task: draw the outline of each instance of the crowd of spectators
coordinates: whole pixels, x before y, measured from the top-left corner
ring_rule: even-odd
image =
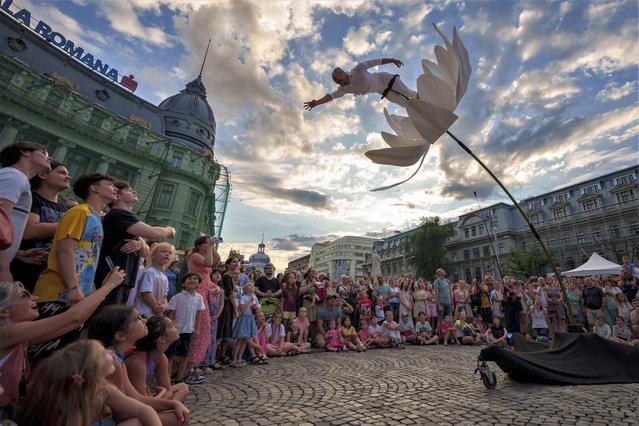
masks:
[[[217,237],[203,235],[178,259],[173,244],[158,241],[176,237],[171,226],[151,226],[139,220],[131,211],[139,199],[130,184],[99,173],[76,177],[72,190],[80,203],[61,197],[72,181],[64,164],[50,160],[45,146],[21,141],[0,151],[0,219],[13,229],[13,242],[0,252],[0,420],[15,420],[22,426],[45,424],[113,424],[186,425],[191,417],[183,403],[191,386],[204,382],[216,370],[267,364],[270,358],[306,354],[313,348],[333,352],[362,352],[378,348],[404,349],[405,345],[509,345],[511,333],[518,332],[535,339],[547,340],[566,328],[568,313],[589,330],[621,344],[639,344],[639,303],[634,265],[624,258],[619,279],[590,277],[566,279],[566,300],[553,277],[531,277],[524,283],[506,276],[498,279],[489,273],[471,283],[451,281],[440,268],[430,280],[406,274],[396,277],[333,277],[314,269],[276,274],[272,263],[260,270],[246,267],[236,256],[223,261],[216,250]]]

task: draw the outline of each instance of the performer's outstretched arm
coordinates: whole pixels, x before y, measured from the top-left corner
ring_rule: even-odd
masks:
[[[404,65],[402,61],[397,59],[391,58],[383,58],[382,57],[381,62],[382,65],[392,63],[398,67],[399,68]]]
[[[304,103],[304,108],[309,111],[315,107],[322,104],[328,103],[328,102],[332,101],[332,98],[330,94],[326,94],[325,96],[317,100],[314,99],[310,101]]]

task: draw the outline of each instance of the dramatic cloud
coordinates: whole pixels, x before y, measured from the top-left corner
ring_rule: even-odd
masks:
[[[580,2],[523,1],[505,2],[334,1],[178,0],[123,0],[98,2],[75,0],[78,9],[93,11],[93,21],[85,27],[78,15],[56,11],[57,2],[39,6],[51,21],[113,63],[135,71],[141,83],[139,93],[156,103],[180,90],[198,74],[209,37],[211,46],[202,76],[217,122],[216,157],[231,169],[233,192],[224,232],[247,256],[256,251],[260,235],[266,232],[267,251],[281,271],[290,258],[302,256],[315,241],[346,234],[382,237],[415,226],[424,215],[450,218],[476,208],[475,191],[483,205],[509,201],[487,174],[446,135],[433,146],[421,172],[409,183],[387,192],[369,193],[369,189],[407,178],[415,169],[374,165],[362,153],[383,146],[379,131],[389,131],[381,113],[386,105],[392,113],[405,114],[401,108],[381,100],[378,95],[347,96],[306,113],[301,104],[335,90],[330,74],[335,66],[350,68],[360,61],[377,57],[398,57],[407,65],[399,70],[388,64],[378,70],[397,73],[413,89],[424,57],[433,59],[433,45],[441,42],[430,26],[435,21],[448,35],[456,25],[469,51],[473,72],[467,93],[456,112],[460,118],[451,128],[510,188],[516,197],[532,196],[565,184],[636,164],[639,112],[636,100],[639,50],[639,6],[633,1]]]

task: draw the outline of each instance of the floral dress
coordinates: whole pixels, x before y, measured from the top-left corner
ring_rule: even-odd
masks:
[[[199,285],[196,291],[200,294],[205,302],[205,308],[202,312],[200,318],[200,328],[198,338],[192,340],[188,361],[196,363],[201,363],[203,362],[211,341],[211,330],[209,304],[209,293],[211,289],[211,282],[210,277],[211,271],[211,267],[195,266],[193,268],[189,268],[189,272],[197,272],[202,277],[202,281]]]

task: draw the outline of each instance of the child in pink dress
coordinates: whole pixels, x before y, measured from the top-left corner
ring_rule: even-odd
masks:
[[[339,332],[336,328],[336,323],[332,319],[329,323],[329,330],[325,334],[328,342],[325,347],[327,351],[338,352],[344,350],[344,344],[341,343],[339,336]]]

